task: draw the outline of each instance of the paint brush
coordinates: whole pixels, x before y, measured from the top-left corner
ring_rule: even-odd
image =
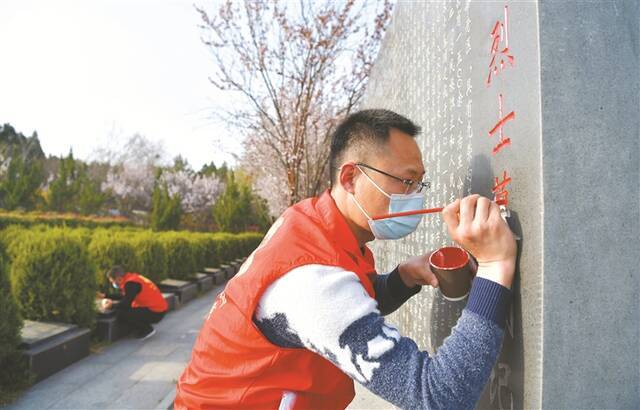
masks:
[[[436,208],[424,209],[420,210],[408,211],[388,214],[376,216],[372,217],[372,221],[373,220],[385,219],[395,217],[413,215],[420,214],[437,213],[441,212],[445,207],[438,207]],[[506,205],[506,200],[499,200],[495,202],[499,205]]]

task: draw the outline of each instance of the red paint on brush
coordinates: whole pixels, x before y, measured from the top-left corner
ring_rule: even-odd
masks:
[[[438,269],[447,270],[453,270],[460,269],[468,263],[469,259],[468,253],[463,249],[456,247],[443,247],[432,253],[429,259],[431,264]]]
[[[441,212],[445,208],[441,207],[425,209],[420,210],[410,211],[401,212],[382,215],[372,217],[372,220],[387,219],[387,218],[405,216],[420,214],[437,213]],[[503,200],[494,201],[499,205],[505,205],[508,203]]]

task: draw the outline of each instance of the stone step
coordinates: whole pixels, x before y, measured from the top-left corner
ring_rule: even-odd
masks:
[[[198,290],[198,285],[191,282],[173,279],[164,279],[158,286],[162,292],[173,293],[177,296],[179,305],[183,305],[197,296]]]
[[[70,324],[51,322],[38,322],[26,320],[21,332],[22,340],[21,347],[30,369],[34,373],[36,382],[40,381],[64,368],[89,355],[90,337],[90,330]]]

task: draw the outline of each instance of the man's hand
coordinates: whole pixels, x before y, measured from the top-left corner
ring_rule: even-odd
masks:
[[[517,251],[515,239],[507,223],[502,219],[499,206],[487,198],[474,194],[458,200],[448,205],[442,212],[444,220],[448,226],[450,237],[475,257],[478,262],[478,271],[476,276],[487,278],[510,289],[515,271],[516,250]]]
[[[416,285],[430,285],[433,287],[438,287],[438,281],[435,275],[431,272],[429,262],[429,257],[431,253],[420,256],[412,257],[399,265],[398,270],[401,278],[405,285],[410,288]]]
[[[105,311],[111,309],[113,305],[113,301],[111,299],[105,298],[102,301],[102,307]]]

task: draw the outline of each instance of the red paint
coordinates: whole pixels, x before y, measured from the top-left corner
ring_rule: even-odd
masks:
[[[512,178],[507,175],[507,171],[504,169],[503,174],[502,181],[499,181],[498,177],[495,177],[495,184],[492,190],[495,196],[495,201],[498,203],[502,202],[503,206],[508,206],[508,195],[510,193],[506,190],[506,186],[512,181]]]
[[[503,132],[503,126],[509,121],[515,119],[515,111],[511,112],[504,117],[503,116],[503,95],[499,93],[499,120],[497,124],[489,131],[489,137],[493,136],[499,130],[499,141],[497,145],[493,147],[492,153],[493,155],[497,154],[500,150],[506,146],[511,144],[511,139],[507,137],[506,139]]]
[[[444,247],[439,249],[431,254],[429,260],[432,265],[438,269],[447,270],[455,270],[463,267],[469,262],[469,255],[465,250],[457,247]]]
[[[495,24],[490,34],[492,38],[492,42],[490,50],[491,59],[489,65],[489,72],[486,83],[488,87],[491,83],[492,75],[497,75],[501,69],[503,71],[506,65],[505,62],[513,66],[516,64],[513,55],[509,54],[509,29],[508,6],[504,6],[504,24],[498,20]],[[504,39],[504,46],[500,51],[499,46]]]
[[[395,217],[413,215],[420,214],[435,213],[440,212],[445,208],[441,207],[436,207],[438,208],[425,209],[412,211],[408,211],[396,213],[386,214],[372,217],[372,220],[386,219],[388,218]]]
[[[507,139],[504,139],[500,142],[493,148],[492,153],[493,155],[497,154],[500,150],[506,146],[511,144],[511,142],[510,138],[505,138]]]

